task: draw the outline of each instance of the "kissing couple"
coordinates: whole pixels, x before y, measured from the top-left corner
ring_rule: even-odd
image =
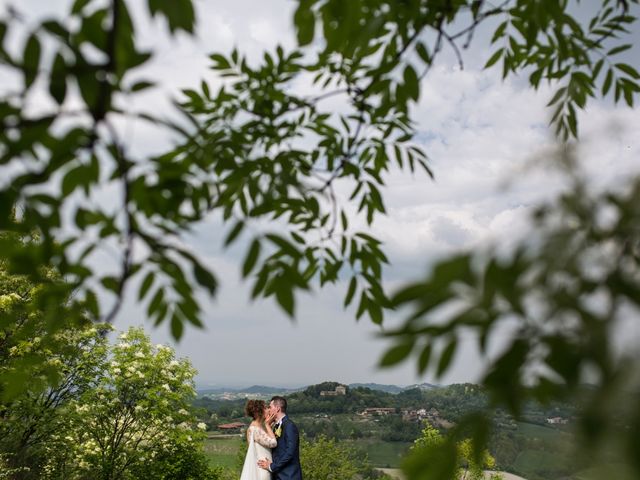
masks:
[[[287,402],[285,398],[280,396],[274,396],[268,406],[261,400],[248,400],[245,407],[245,414],[253,419],[246,432],[248,446],[240,480],[302,480],[302,474],[299,456],[299,434],[297,426],[290,419],[287,415]]]

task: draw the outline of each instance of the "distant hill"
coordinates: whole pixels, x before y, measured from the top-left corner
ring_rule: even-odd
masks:
[[[416,384],[408,386],[403,388],[403,391],[419,388],[418,389],[425,391],[426,390],[430,390],[438,388],[442,388],[442,386],[440,385],[431,384],[427,383],[419,383],[421,384]]]
[[[197,395],[216,395],[229,394],[240,395],[244,394],[257,395],[265,395],[288,394],[301,390],[300,388],[292,388],[276,387],[260,385],[251,385],[253,386],[239,388],[221,387],[197,389]]]
[[[294,392],[301,389],[294,389],[279,387],[274,387],[259,385],[254,385],[247,388],[235,391],[238,393],[263,394],[274,394]]]
[[[230,389],[222,387],[218,387],[214,388],[197,388],[196,391],[198,395],[220,394],[231,391],[230,390]]]
[[[340,382],[325,382],[322,384],[298,388],[288,388],[275,386],[257,385],[242,388],[220,387],[197,389],[198,395],[221,395],[225,393],[239,395],[245,394],[258,395],[263,395],[290,394],[302,391],[308,388],[315,387],[332,390]],[[397,394],[401,392],[418,388],[423,391],[431,390],[443,386],[426,383],[422,383],[406,386],[402,386],[390,384],[366,383],[352,383],[347,385],[350,388],[365,388],[386,393]]]
[[[373,383],[354,383],[347,385],[351,388],[368,388],[372,390],[380,391],[388,393],[396,394],[402,392],[405,388],[400,386],[394,385],[389,385]]]

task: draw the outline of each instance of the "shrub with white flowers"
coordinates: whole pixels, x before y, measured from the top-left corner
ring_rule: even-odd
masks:
[[[94,388],[88,391],[74,402],[68,430],[55,442],[51,442],[51,460],[46,478],[58,478],[79,479],[89,477],[104,479],[139,478],[165,480],[173,478],[214,479],[218,477],[208,466],[202,452],[203,430],[190,410],[190,404],[195,395],[194,376],[196,372],[186,359],[176,359],[174,350],[165,346],[154,346],[141,328],[133,328],[118,337],[118,342],[111,348],[110,357]],[[181,470],[180,465],[190,469],[188,477]]]

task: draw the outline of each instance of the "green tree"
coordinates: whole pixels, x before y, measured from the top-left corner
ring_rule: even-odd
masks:
[[[177,360],[172,349],[164,345],[154,346],[141,329],[132,328],[119,336],[119,342],[113,346],[110,357],[95,386],[75,401],[67,425],[48,446],[49,462],[47,473],[52,478],[85,478],[90,475],[105,480],[130,478],[178,479],[182,478],[215,479],[217,474],[209,469],[201,451],[204,423],[196,425],[195,415],[189,411],[190,403],[195,396],[193,377],[195,372],[187,360]]]
[[[39,478],[40,469],[45,461],[45,447],[64,422],[64,409],[92,386],[106,359],[107,343],[105,335],[109,330],[108,326],[93,325],[85,318],[79,324],[63,323],[52,331],[45,325],[47,315],[41,302],[43,285],[23,275],[14,275],[9,273],[4,262],[0,261],[0,389],[3,399],[0,403],[0,454],[6,464],[14,470],[12,478]],[[53,269],[41,266],[46,284],[61,284],[60,280]],[[4,234],[0,236],[16,244],[28,245],[29,241],[16,236]],[[64,304],[55,310],[62,316],[67,311]]]
[[[0,479],[4,480],[8,480],[12,479],[15,475],[23,473],[29,469],[25,467],[21,467],[15,468],[10,466],[8,460],[12,456],[9,454],[0,454]]]
[[[40,472],[47,459],[47,449],[49,444],[60,431],[64,429],[68,419],[66,411],[78,398],[92,388],[106,358],[106,346],[105,329],[87,328],[56,333],[58,344],[64,347],[58,351],[43,349],[43,353],[48,358],[43,367],[57,369],[58,379],[49,386],[41,386],[37,380],[30,388],[3,405],[3,420],[0,424],[0,450],[9,454],[8,463],[15,468],[25,468],[24,472],[15,475],[14,479],[27,478],[40,479]],[[33,349],[40,349],[40,342],[37,336],[32,342],[23,342],[12,350],[12,359],[31,353]]]
[[[310,480],[349,480],[359,478],[366,480],[377,478],[384,480],[389,478],[383,475],[378,475],[371,469],[366,460],[362,461],[356,451],[343,444],[321,435],[310,441],[302,437],[300,447],[300,459],[304,477]]]
[[[429,479],[428,475],[439,472],[461,480],[481,480],[485,478],[484,471],[495,469],[495,460],[487,450],[481,450],[479,456],[476,452],[477,448],[469,438],[465,439],[453,444],[447,441],[436,428],[425,422],[425,426],[420,437],[415,440],[411,448],[411,453],[407,461],[407,469],[417,476],[417,468],[426,468],[418,474]],[[491,480],[500,480],[504,477],[497,473],[491,473]],[[443,453],[447,454],[445,458],[438,460],[438,455]],[[453,451],[448,452],[452,445],[454,445]]]
[[[14,273],[5,258],[0,258],[0,399],[8,403],[26,388],[31,392],[44,391],[51,385],[65,385],[68,372],[66,365],[76,365],[77,351],[80,345],[82,336],[92,327],[104,328],[93,324],[86,314],[87,305],[72,298],[65,282],[56,269],[48,264],[39,264],[36,275],[31,276]],[[39,248],[40,242],[39,235],[31,233],[0,232],[0,250],[10,249],[24,253]],[[52,291],[62,293],[53,297],[46,293]],[[55,298],[61,302],[57,304],[51,303]],[[71,390],[77,390],[78,385],[72,385]]]

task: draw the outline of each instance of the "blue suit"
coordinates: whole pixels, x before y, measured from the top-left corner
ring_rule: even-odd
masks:
[[[270,466],[273,480],[302,480],[302,472],[299,457],[299,432],[297,427],[286,415],[282,420],[281,429],[282,427],[282,433],[280,437],[277,441],[277,445],[272,451],[272,462]]]

